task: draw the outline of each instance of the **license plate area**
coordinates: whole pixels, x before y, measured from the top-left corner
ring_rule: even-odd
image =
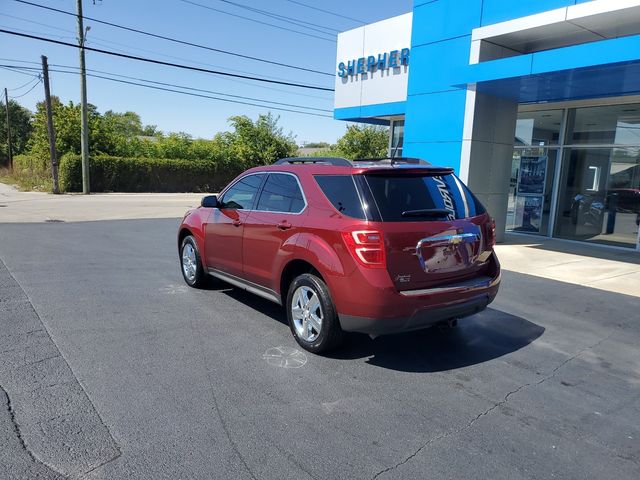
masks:
[[[481,237],[479,228],[474,225],[475,228],[469,228],[462,231],[445,232],[429,237],[421,239],[416,246],[416,253],[422,270],[426,273],[452,273],[471,268],[477,263],[481,248]]]

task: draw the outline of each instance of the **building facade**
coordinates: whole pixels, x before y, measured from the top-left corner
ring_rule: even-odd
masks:
[[[390,125],[390,156],[421,157],[436,165],[453,166],[461,179],[469,185],[496,219],[499,239],[505,230],[595,243],[640,250],[638,227],[640,220],[640,0],[430,0],[415,0],[412,12],[338,34],[334,117],[340,120]]]

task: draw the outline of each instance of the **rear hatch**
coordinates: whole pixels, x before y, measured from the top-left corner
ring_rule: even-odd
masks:
[[[463,183],[449,170],[414,169],[410,170],[381,169],[365,173],[363,182],[359,182],[367,197],[378,208],[375,217],[384,236],[387,269],[398,291],[427,288],[468,279],[482,274],[492,247],[490,220],[484,208]]]

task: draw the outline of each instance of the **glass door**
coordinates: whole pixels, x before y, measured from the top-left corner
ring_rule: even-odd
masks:
[[[515,148],[512,163],[512,170],[507,220],[507,229],[512,231],[548,235],[551,217],[554,175],[557,167],[558,149],[540,147],[536,148]]]

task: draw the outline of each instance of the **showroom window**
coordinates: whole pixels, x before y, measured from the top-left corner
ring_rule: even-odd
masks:
[[[561,125],[564,113],[562,109],[524,113],[520,113],[517,119],[514,147],[507,219],[507,230],[546,235],[549,235],[550,229],[553,192],[553,183],[558,161]]]
[[[640,104],[593,106],[519,113],[515,137],[507,225],[509,230],[550,235],[567,239],[625,247],[636,248],[638,243],[638,225],[640,221]]]
[[[404,120],[393,120],[391,123],[390,148],[389,157],[393,158],[402,157],[403,155],[404,126],[405,123]]]

